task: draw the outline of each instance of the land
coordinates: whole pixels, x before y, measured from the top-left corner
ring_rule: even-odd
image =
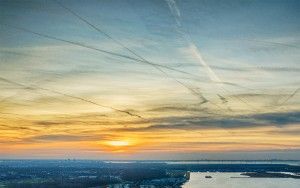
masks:
[[[0,160],[0,187],[19,188],[76,188],[91,187],[89,188],[112,187],[180,187],[189,180],[190,172],[248,172],[241,174],[250,177],[270,177],[293,178],[300,173],[300,166],[285,164],[273,164],[269,162],[259,162],[258,164],[245,162],[234,163],[226,161],[215,163],[212,161],[205,163],[168,162],[164,161],[112,161],[80,160]]]
[[[246,172],[248,173],[243,173],[240,175],[247,176],[253,178],[289,178],[300,179],[300,174],[295,174],[279,172]]]

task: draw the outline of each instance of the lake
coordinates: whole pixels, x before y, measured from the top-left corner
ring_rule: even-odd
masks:
[[[198,172],[194,172],[190,174],[190,180],[182,186],[184,187],[182,188],[197,188],[201,187],[206,188],[242,188],[240,187],[247,188],[259,188],[257,187],[266,188],[299,188],[300,186],[300,179],[284,178],[249,178],[245,176],[241,176],[240,173],[208,173]],[[206,176],[206,175],[212,176],[213,177],[209,179],[204,177]],[[240,177],[238,178],[231,178],[233,177]]]

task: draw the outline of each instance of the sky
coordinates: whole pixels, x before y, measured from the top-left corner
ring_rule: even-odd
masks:
[[[49,0],[34,1],[8,0],[0,0],[0,158],[25,158],[48,159],[74,158],[87,159],[169,159],[173,160],[222,159],[300,159],[300,30],[300,2],[291,0],[284,1],[272,0],[232,0],[228,1],[188,0],[101,0],[79,1]]]

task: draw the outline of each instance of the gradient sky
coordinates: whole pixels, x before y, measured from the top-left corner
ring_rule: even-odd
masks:
[[[0,0],[0,158],[77,158],[102,159],[300,159],[300,49],[300,2],[289,0],[226,1],[132,0],[107,0],[73,1],[52,0],[32,1]]]

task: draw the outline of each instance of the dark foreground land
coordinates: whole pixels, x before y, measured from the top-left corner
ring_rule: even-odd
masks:
[[[254,178],[289,178],[300,179],[300,174],[291,174],[279,172],[246,172],[248,173],[244,173],[240,174],[242,175]]]
[[[110,162],[81,160],[0,160],[0,187],[19,188],[60,188],[113,187],[181,187],[185,182],[189,180],[190,172],[247,172],[242,174],[248,177],[263,177],[299,178],[300,170],[300,166],[284,164],[273,164],[269,163],[261,164],[248,164],[214,163],[205,164],[173,163],[167,163],[162,161],[156,162],[142,161],[144,162]]]

